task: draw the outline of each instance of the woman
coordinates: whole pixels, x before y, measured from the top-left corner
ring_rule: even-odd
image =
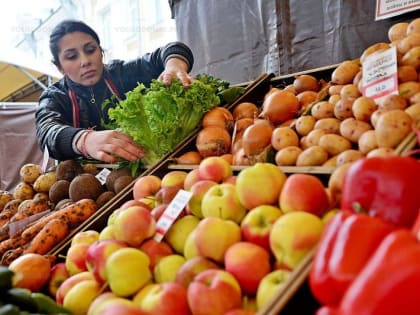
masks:
[[[133,89],[140,83],[147,85],[154,79],[162,80],[167,85],[171,84],[173,78],[178,78],[186,89],[193,79],[188,74],[193,65],[193,56],[191,51],[184,43],[174,42],[130,62],[115,60],[107,64],[103,64],[103,53],[98,36],[94,30],[81,21],[65,20],[58,24],[52,31],[49,44],[54,63],[64,77],[54,84],[41,94],[39,105],[36,115],[36,130],[39,143],[42,150],[48,149],[49,155],[54,158],[60,160],[70,159],[82,156],[99,160],[109,163],[115,163],[120,157],[131,162],[144,156],[144,149],[132,141],[131,137],[115,130],[104,130],[103,124],[109,121],[107,111],[102,105],[105,100],[119,99],[124,98],[125,93]]]

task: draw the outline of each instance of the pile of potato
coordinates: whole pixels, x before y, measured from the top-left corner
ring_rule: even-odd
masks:
[[[345,60],[334,69],[329,82],[320,80],[309,74],[296,75],[292,84],[280,87],[274,85],[262,100],[262,106],[257,108],[256,104],[242,103],[233,108],[231,120],[235,121],[236,127],[231,130],[231,144],[229,150],[222,153],[231,155],[232,165],[250,165],[260,161],[271,160],[280,166],[327,166],[336,167],[364,157],[402,154],[396,150],[401,143],[420,122],[420,18],[410,22],[394,24],[389,30],[389,42],[377,43],[367,48],[357,60]],[[390,48],[396,46],[398,73],[398,94],[389,95],[379,101],[362,95],[363,63],[367,57]],[[239,116],[238,111],[243,115],[250,113],[247,117]],[[253,144],[252,152],[246,148]],[[260,131],[251,133],[251,129]]]

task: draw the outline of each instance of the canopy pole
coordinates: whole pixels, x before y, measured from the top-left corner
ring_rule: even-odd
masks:
[[[48,89],[47,88],[42,82],[32,75],[27,71],[19,66],[15,65],[12,65],[16,68],[32,80],[36,83],[44,90]]]

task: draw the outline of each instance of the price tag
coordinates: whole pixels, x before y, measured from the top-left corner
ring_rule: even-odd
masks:
[[[45,145],[45,149],[43,153],[43,159],[41,167],[43,173],[45,173],[47,169],[49,158],[50,157],[49,152],[47,145]]]
[[[108,176],[111,172],[112,171],[106,168],[103,168],[96,176],[96,178],[100,181],[102,185],[104,185]]]
[[[163,238],[166,233],[180,214],[185,207],[187,203],[188,203],[192,196],[192,192],[187,191],[181,189],[169,204],[159,219],[156,224],[156,232],[154,238],[156,241],[160,242]]]
[[[378,103],[386,96],[392,94],[398,94],[398,84],[397,61],[396,47],[392,47],[382,52],[376,53],[368,57],[364,62],[362,66],[363,72],[363,79],[362,92],[364,96],[372,98]]]

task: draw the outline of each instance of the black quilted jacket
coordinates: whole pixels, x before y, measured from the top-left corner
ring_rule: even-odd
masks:
[[[108,122],[107,110],[102,108],[102,103],[113,95],[102,78],[92,89],[75,83],[67,78],[63,78],[51,86],[41,94],[38,108],[35,115],[36,123],[36,134],[42,151],[47,145],[50,157],[59,160],[71,159],[79,156],[72,148],[72,139],[81,129],[92,128],[96,130],[103,130],[102,121]],[[189,65],[189,72],[193,65],[193,56],[191,50],[184,44],[180,42],[173,42],[139,58],[128,62],[115,59],[105,66],[104,75],[108,76],[114,84],[120,96],[124,97],[125,93],[133,89],[140,83],[148,86],[153,79],[157,78],[164,69],[164,64],[168,57],[176,55],[184,59]],[[73,128],[73,119],[72,104],[68,92],[70,87],[75,91],[79,105],[80,128]],[[91,102],[93,92],[95,103]]]

